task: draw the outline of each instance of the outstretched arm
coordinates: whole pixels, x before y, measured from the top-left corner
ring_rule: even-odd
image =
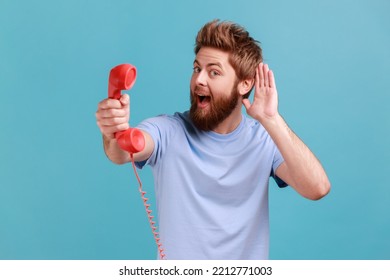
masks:
[[[316,157],[288,126],[278,111],[278,99],[276,86],[273,72],[269,69],[267,64],[260,63],[256,70],[255,89],[254,98],[252,104],[248,99],[244,99],[243,103],[249,115],[260,122],[267,131],[275,143],[282,155],[285,161],[276,169],[276,175],[292,187],[304,197],[315,200],[319,199],[326,195],[330,190],[330,183],[326,174],[322,166]]]
[[[115,133],[129,128],[130,110],[130,100],[129,95],[123,94],[119,100],[108,98],[101,101],[98,105],[98,109],[96,115],[97,124],[100,129],[103,136],[103,140],[104,150],[108,158],[113,162],[119,164],[123,164],[130,161],[130,154],[122,150],[119,146],[115,137]],[[154,148],[154,143],[150,135],[142,130],[145,140],[145,146],[144,150],[133,155],[135,161],[142,161],[148,159]]]

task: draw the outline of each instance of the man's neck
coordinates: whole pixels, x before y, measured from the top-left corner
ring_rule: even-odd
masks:
[[[214,129],[212,131],[219,134],[227,134],[233,132],[239,125],[242,119],[241,107],[241,103],[239,103],[232,113],[222,122]]]

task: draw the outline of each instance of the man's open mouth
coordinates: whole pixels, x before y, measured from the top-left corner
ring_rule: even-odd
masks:
[[[202,107],[207,105],[210,102],[211,98],[210,96],[206,95],[199,94],[197,95],[198,99],[198,104],[202,106]]]

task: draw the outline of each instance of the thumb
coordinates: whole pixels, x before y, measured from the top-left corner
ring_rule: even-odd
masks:
[[[249,100],[249,99],[246,98],[242,100],[242,102],[246,109],[248,111],[251,106],[251,104]]]
[[[120,101],[122,105],[123,106],[128,106],[130,102],[130,96],[127,94],[123,94],[120,98],[119,102]]]

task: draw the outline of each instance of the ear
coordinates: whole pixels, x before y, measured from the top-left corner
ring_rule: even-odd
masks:
[[[252,88],[254,84],[254,79],[252,78],[253,79],[248,79],[240,81],[238,85],[238,91],[241,96],[243,96],[247,94]]]

